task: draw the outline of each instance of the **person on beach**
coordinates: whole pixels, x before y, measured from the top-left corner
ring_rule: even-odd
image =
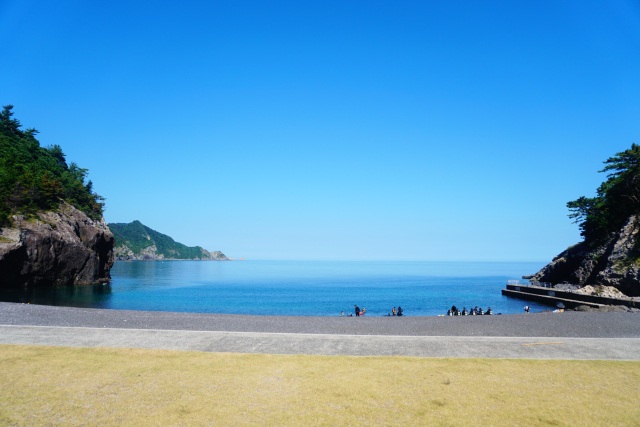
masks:
[[[403,311],[401,307],[399,305],[397,311],[397,316],[401,316],[403,315]]]
[[[392,316],[396,316],[397,312],[395,307],[393,307],[392,310]]]
[[[359,317],[360,315],[360,308],[356,305],[354,305],[354,309],[355,311],[356,317]]]

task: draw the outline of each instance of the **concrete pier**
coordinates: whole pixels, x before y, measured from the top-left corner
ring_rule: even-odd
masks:
[[[507,284],[505,289],[502,290],[502,294],[507,296],[540,303],[555,307],[557,303],[562,303],[566,308],[571,309],[582,305],[596,308],[608,305],[617,305],[629,307],[640,308],[640,301],[629,299],[602,297],[598,296],[581,294],[573,292],[558,290],[552,287],[541,287],[523,284]]]

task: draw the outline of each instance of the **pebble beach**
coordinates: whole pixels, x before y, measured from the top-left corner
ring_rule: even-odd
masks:
[[[640,313],[616,312],[574,312],[554,313],[550,312],[510,315],[472,316],[419,316],[385,317],[273,316],[230,315],[99,309],[93,309],[0,302],[0,325],[20,325],[43,326],[168,330],[312,334],[423,336],[479,336],[502,337],[556,337],[611,338],[640,337]]]

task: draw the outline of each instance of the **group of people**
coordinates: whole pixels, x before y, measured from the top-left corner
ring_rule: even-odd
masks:
[[[491,307],[488,307],[486,311],[483,311],[483,309],[476,306],[468,311],[465,306],[461,312],[454,304],[447,312],[447,316],[472,315],[492,315],[493,313]]]
[[[403,316],[403,310],[399,305],[396,311],[396,307],[393,307],[391,313],[388,313],[388,316]]]
[[[397,308],[393,307],[391,312],[387,314],[389,315],[387,316],[403,316],[403,310],[399,305]],[[366,309],[364,306],[361,310],[358,305],[354,305],[354,310],[356,318],[357,317],[364,316],[366,313]],[[345,316],[344,310],[343,312],[342,310],[341,315],[341,316]],[[349,313],[348,317],[353,317],[353,315]]]
[[[354,309],[356,317],[363,316],[366,314],[366,308],[364,307],[363,306],[362,310],[357,306],[359,305],[354,305]]]
[[[354,308],[355,316],[358,317],[362,316],[366,314],[366,309],[364,306],[361,310],[358,306],[359,305],[354,305]],[[345,316],[345,315],[344,311],[341,311],[341,316]],[[347,317],[353,317],[353,314],[348,314]]]

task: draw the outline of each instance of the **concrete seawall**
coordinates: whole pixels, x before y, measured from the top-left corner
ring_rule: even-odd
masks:
[[[502,290],[502,294],[506,296],[542,303],[550,306],[554,306],[558,303],[563,303],[567,309],[571,309],[583,305],[596,308],[609,305],[617,305],[634,308],[640,308],[640,301],[627,299],[604,297],[589,295],[543,287],[524,285],[507,284],[505,289]]]

